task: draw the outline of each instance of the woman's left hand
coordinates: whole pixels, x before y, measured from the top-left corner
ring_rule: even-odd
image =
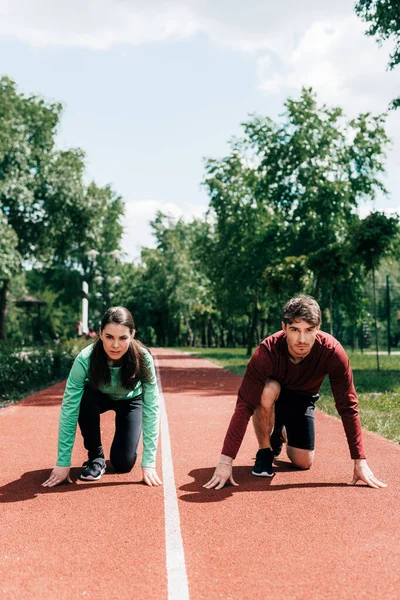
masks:
[[[149,486],[155,486],[162,485],[162,482],[159,477],[157,473],[155,468],[149,467],[142,467],[142,480]]]

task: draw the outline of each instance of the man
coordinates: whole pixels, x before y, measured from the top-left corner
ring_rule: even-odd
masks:
[[[387,487],[374,476],[367,463],[363,447],[362,433],[358,410],[358,404],[349,360],[341,344],[332,336],[320,331],[321,313],[318,303],[311,297],[302,295],[292,298],[283,308],[282,331],[268,337],[259,345],[249,362],[239,391],[237,403],[225,439],[220,460],[210,481],[203,487],[221,489],[228,480],[234,485],[239,485],[233,480],[232,465],[243,439],[249,419],[253,415],[254,427],[259,446],[252,472],[255,476],[273,477],[274,473],[272,465],[274,457],[280,454],[283,442],[287,441],[287,454],[292,463],[300,469],[309,469],[313,463],[314,453],[314,408],[323,380],[328,374],[336,406],[343,423],[351,456],[354,462],[353,486],[359,480],[374,488]]]

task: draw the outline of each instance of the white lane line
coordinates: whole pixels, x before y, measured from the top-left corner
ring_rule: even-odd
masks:
[[[167,575],[168,583],[168,600],[189,600],[189,593],[183,544],[181,533],[179,513],[173,467],[172,455],[167,415],[157,359],[155,359],[155,364],[160,395],[160,414],[163,482],[165,518],[166,550]]]

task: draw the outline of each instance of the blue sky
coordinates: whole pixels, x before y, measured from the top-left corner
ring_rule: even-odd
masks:
[[[364,36],[365,25],[354,15],[352,0],[337,0],[335,6],[311,0],[300,3],[294,0],[284,0],[278,3],[265,0],[177,0],[173,3],[151,0],[138,2],[126,0],[70,0],[67,4],[45,0],[0,0],[0,74],[13,77],[22,92],[62,102],[64,109],[58,140],[59,148],[80,147],[86,152],[87,178],[101,185],[108,183],[123,197],[126,204],[123,246],[128,258],[137,258],[141,245],[154,245],[148,223],[158,209],[176,216],[201,216],[209,200],[200,185],[204,173],[203,157],[221,157],[228,151],[227,140],[240,133],[240,125],[253,111],[276,119],[287,96],[297,97],[302,85],[313,85],[321,101],[342,106],[350,117],[364,111],[383,112],[400,90],[400,69],[386,72],[389,48],[379,48],[373,39]],[[380,198],[375,208],[388,211],[400,210],[400,110],[389,115],[387,129],[394,143],[387,162],[389,198]],[[364,215],[372,206],[366,202],[361,209]]]

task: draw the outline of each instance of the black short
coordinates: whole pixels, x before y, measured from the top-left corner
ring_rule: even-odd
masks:
[[[275,404],[275,428],[280,428],[285,425],[288,445],[295,448],[310,450],[314,450],[315,440],[314,413],[315,403],[319,399],[319,394],[312,394],[292,391],[282,388],[280,395]]]

